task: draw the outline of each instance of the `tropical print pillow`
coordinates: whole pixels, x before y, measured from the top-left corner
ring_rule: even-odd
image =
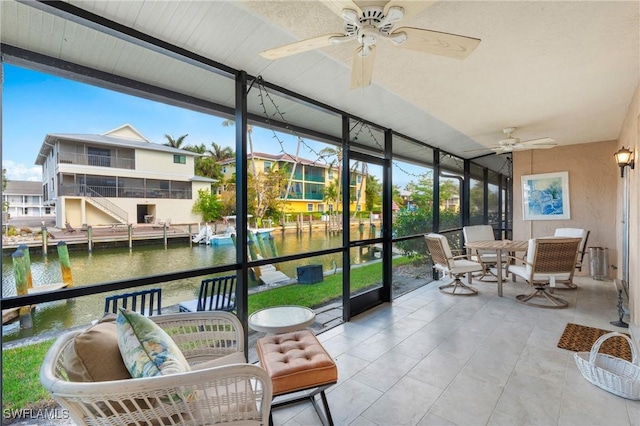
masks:
[[[116,321],[116,330],[118,337],[118,345],[125,365],[133,378],[149,377],[187,372],[191,371],[189,364],[179,348],[168,334],[154,322],[141,314],[120,308]],[[191,400],[195,395],[191,392],[186,392],[182,395],[171,395],[171,399],[186,399]]]

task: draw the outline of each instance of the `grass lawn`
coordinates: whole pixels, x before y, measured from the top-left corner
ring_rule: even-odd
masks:
[[[323,281],[315,284],[294,284],[276,288],[266,291],[256,293],[249,296],[248,306],[250,314],[257,310],[276,305],[297,305],[311,308],[323,305],[328,302],[342,297],[342,273],[325,276]],[[351,289],[353,293],[381,282],[382,274],[382,264],[379,263],[351,269]]]
[[[54,402],[51,396],[41,385],[39,379],[39,373],[44,357],[55,340],[50,340],[9,349],[3,350],[2,369],[2,411],[33,408],[42,408]],[[295,284],[264,291],[250,295],[248,303],[250,313],[263,308],[276,305],[299,305],[313,308],[342,297],[342,273],[325,276],[324,281],[310,285],[306,284]],[[380,284],[382,277],[382,263],[375,263],[351,269],[351,292],[357,292],[368,287]],[[410,263],[407,258],[399,258],[393,260],[393,266]]]
[[[39,372],[46,353],[53,343],[53,339],[32,344],[3,350],[2,357],[2,403],[3,415],[8,410],[15,410],[31,408],[42,408],[53,403],[51,396],[42,386],[39,379]]]

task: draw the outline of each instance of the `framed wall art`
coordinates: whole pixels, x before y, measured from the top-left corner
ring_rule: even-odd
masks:
[[[523,220],[563,220],[570,219],[569,185],[568,172],[560,172],[530,175],[523,175],[521,178],[522,183],[523,205]]]

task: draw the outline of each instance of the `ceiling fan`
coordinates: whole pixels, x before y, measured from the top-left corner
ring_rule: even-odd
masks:
[[[547,137],[523,141],[512,135],[516,128],[514,127],[508,127],[503,129],[503,133],[506,135],[506,138],[498,141],[498,144],[492,147],[483,148],[478,150],[470,150],[464,152],[479,151],[490,149],[494,151],[498,154],[507,153],[517,151],[536,149],[549,149],[557,146],[554,139]]]
[[[353,55],[350,90],[370,85],[372,76],[377,42],[381,38],[393,45],[407,49],[459,59],[467,57],[480,43],[479,39],[441,32],[417,28],[397,26],[400,21],[418,13],[431,5],[434,1],[403,1],[399,0],[381,1],[321,0],[325,5],[344,20],[344,33],[334,33],[304,40],[261,52],[261,56],[272,60],[311,50],[354,40],[359,43]]]

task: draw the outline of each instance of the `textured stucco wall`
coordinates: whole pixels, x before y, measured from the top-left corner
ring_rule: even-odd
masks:
[[[607,141],[559,147],[546,150],[533,150],[518,152],[513,154],[514,193],[513,238],[519,240],[553,235],[556,228],[566,227],[587,229],[591,232],[587,243],[588,247],[605,247],[609,249],[609,264],[615,264],[617,257],[616,224],[619,220],[617,216],[617,204],[616,190],[619,178],[619,170],[614,161],[613,155],[617,148],[617,141]],[[523,217],[521,176],[526,175],[556,172],[567,171],[569,175],[570,219],[564,220],[524,221]],[[589,275],[588,255],[585,259],[585,266],[579,275]],[[610,276],[614,277],[614,271],[610,270]]]

